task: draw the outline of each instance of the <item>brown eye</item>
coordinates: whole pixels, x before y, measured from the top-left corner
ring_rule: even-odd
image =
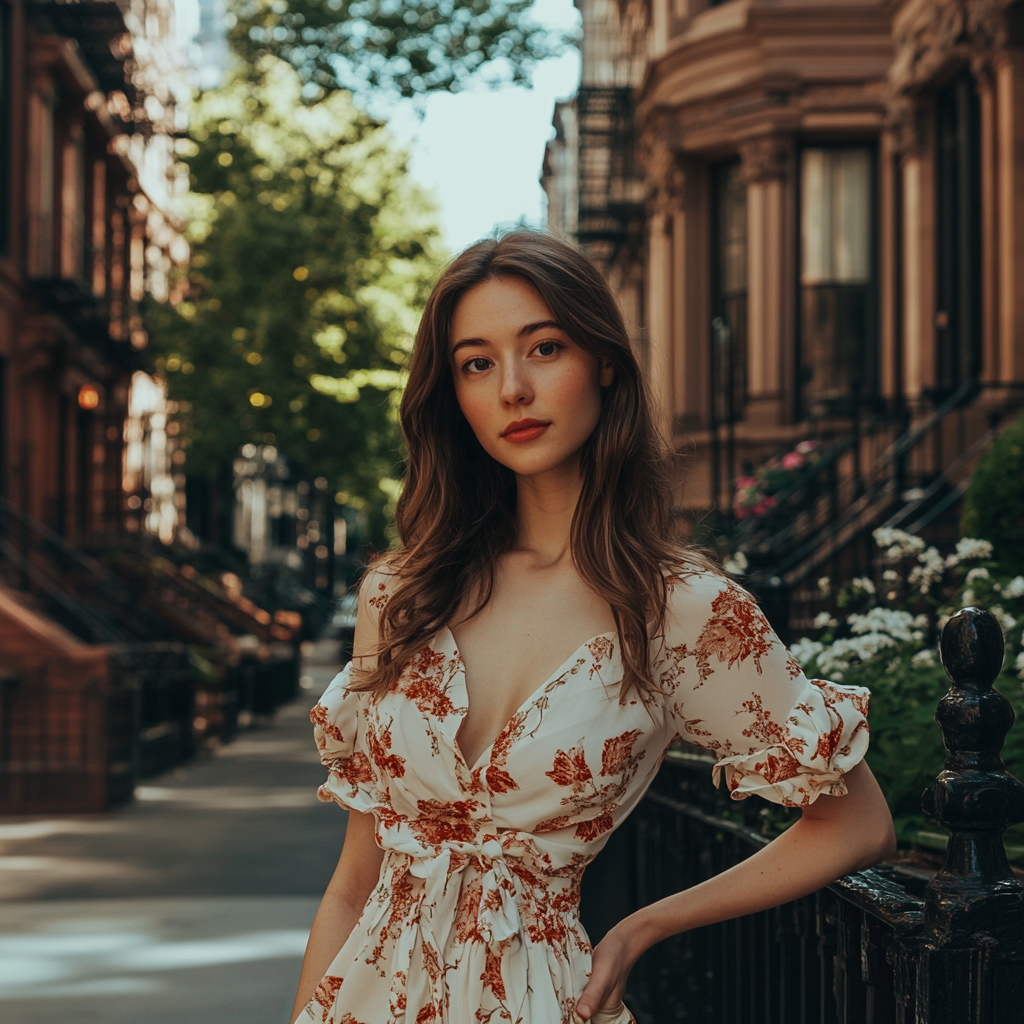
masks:
[[[477,357],[464,364],[464,370],[475,373],[482,372],[488,368],[489,362],[488,360],[482,357]]]
[[[555,342],[551,341],[546,341],[541,343],[537,347],[537,352],[542,356],[548,356],[553,355],[562,347]]]

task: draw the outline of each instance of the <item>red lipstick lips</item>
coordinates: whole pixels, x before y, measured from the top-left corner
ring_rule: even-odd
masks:
[[[500,435],[506,440],[516,444],[532,440],[540,436],[551,423],[528,418],[511,422]]]

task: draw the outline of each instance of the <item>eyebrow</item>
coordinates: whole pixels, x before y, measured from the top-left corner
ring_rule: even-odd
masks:
[[[517,338],[521,338],[545,329],[564,330],[555,320],[543,320],[525,325],[517,331]],[[489,344],[486,339],[478,338],[467,338],[459,341],[452,347],[450,355],[454,356],[459,349],[469,346],[485,346]]]

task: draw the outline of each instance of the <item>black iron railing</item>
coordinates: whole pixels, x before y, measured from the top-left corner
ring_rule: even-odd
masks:
[[[943,631],[940,653],[953,684],[935,714],[948,751],[945,767],[924,797],[925,810],[951,832],[945,864],[937,874],[885,865],[851,875],[816,893],[776,909],[677,936],[649,950],[634,968],[626,999],[639,1024],[1006,1024],[1024,1016],[1024,885],[1011,869],[1001,841],[1004,828],[1024,819],[1024,785],[1007,773],[998,754],[1014,716],[1008,701],[991,687],[1002,666],[1003,642],[999,625],[989,613],[971,608],[954,615]],[[671,751],[647,796],[585,876],[581,915],[595,943],[612,923],[637,908],[694,885],[739,862],[769,841],[763,833],[767,820],[756,797],[736,804],[710,788],[708,778],[713,758],[697,751]]]

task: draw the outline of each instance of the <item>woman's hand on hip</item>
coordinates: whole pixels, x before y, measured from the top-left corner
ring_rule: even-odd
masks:
[[[591,976],[576,1006],[575,1012],[581,1018],[588,1021],[601,1009],[616,1007],[621,1004],[630,971],[642,950],[637,950],[628,929],[621,923],[611,929],[593,950]]]

